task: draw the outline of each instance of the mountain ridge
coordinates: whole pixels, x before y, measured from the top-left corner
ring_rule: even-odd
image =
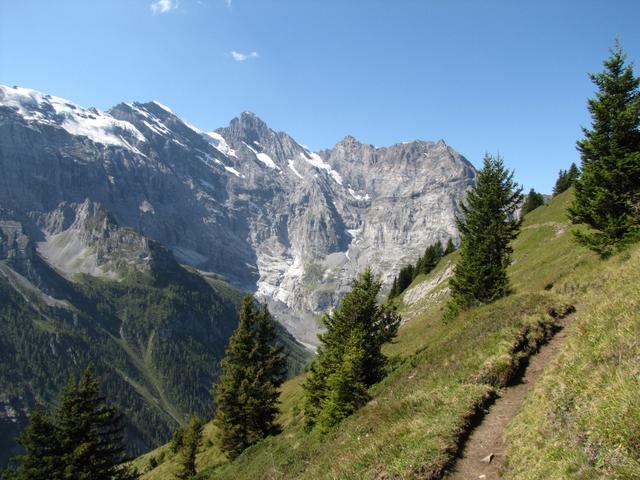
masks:
[[[45,216],[64,202],[83,203],[87,198],[102,205],[119,223],[168,247],[179,262],[223,275],[240,288],[255,292],[298,339],[313,345],[318,328],[317,317],[337,303],[356,273],[370,263],[387,285],[403,264],[432,242],[458,236],[454,219],[467,188],[474,182],[475,170],[469,162],[443,142],[418,141],[377,148],[347,136],[332,148],[313,153],[286,133],[274,131],[254,113],[243,112],[226,126],[206,132],[190,124],[158,101],[121,103],[104,112],[79,107],[72,102],[28,89],[0,87],[0,133],[7,176],[0,192],[0,201],[33,217]],[[24,136],[34,147],[27,151]]]

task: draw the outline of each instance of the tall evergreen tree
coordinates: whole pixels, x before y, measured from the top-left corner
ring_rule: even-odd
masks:
[[[525,215],[530,212],[534,210],[540,206],[544,205],[544,196],[540,193],[536,192],[532,187],[526,197],[522,207],[522,215]]]
[[[28,425],[18,438],[18,442],[25,449],[26,453],[18,457],[19,468],[14,477],[17,480],[64,480],[63,450],[59,438],[60,434],[57,428],[48,415],[38,408],[30,416]]]
[[[179,470],[177,476],[177,480],[187,480],[196,474],[196,456],[202,435],[203,424],[197,417],[192,416],[184,429],[182,430],[180,446],[178,451],[179,455]]]
[[[478,174],[475,187],[468,193],[465,204],[462,205],[463,217],[457,219],[457,223],[462,239],[460,250],[460,257],[453,276],[450,280],[451,296],[447,316],[454,315],[458,309],[492,301],[506,294],[508,290],[507,268],[510,263],[512,249],[510,245],[511,241],[516,238],[520,228],[520,220],[516,220],[516,213],[522,198],[522,189],[513,181],[513,172],[509,172],[505,167],[501,157],[493,157],[487,153],[484,159],[482,170]]]
[[[218,382],[214,388],[214,397],[217,408],[215,422],[220,429],[221,449],[232,459],[238,456],[243,450],[268,436],[280,432],[276,420],[279,388],[284,380],[286,372],[286,365],[281,346],[273,346],[276,338],[274,322],[266,307],[257,308],[252,296],[246,296],[242,306],[239,325],[230,340],[224,358],[221,362],[222,372]]]
[[[397,276],[395,276],[393,281],[391,289],[388,296],[388,300],[390,300],[394,298],[398,295],[398,280]]]
[[[138,474],[122,464],[127,458],[124,443],[124,428],[121,417],[115,409],[106,403],[105,398],[100,395],[98,383],[90,368],[86,368],[78,384],[71,379],[62,395],[61,401],[56,411],[55,419],[59,430],[59,438],[63,452],[64,478],[70,480],[126,480],[138,478]]]
[[[597,96],[587,102],[592,119],[592,129],[583,128],[584,138],[576,143],[581,154],[582,172],[575,185],[575,199],[569,210],[573,223],[586,223],[596,231],[590,233],[576,233],[577,240],[603,255],[611,253],[616,247],[638,239],[640,234],[640,79],[634,76],[632,64],[625,65],[626,57],[618,41],[609,58],[604,61],[604,72],[591,75],[591,79],[598,88]]]
[[[448,255],[452,253],[456,250],[456,248],[451,238],[450,237],[443,253],[443,256]]]
[[[553,195],[555,196],[567,190],[571,187],[574,186],[576,181],[579,177],[579,172],[578,167],[573,162],[568,170],[560,170],[559,174],[553,189]]]
[[[363,336],[355,332],[345,342],[344,352],[341,361],[331,373],[326,377],[326,394],[321,401],[317,422],[321,432],[325,432],[353,413],[369,400],[368,387],[365,382],[366,372],[365,358],[366,350],[362,344]]]
[[[62,394],[59,404],[52,419],[46,414],[38,410],[34,412],[25,431],[20,435],[19,440],[26,450],[26,454],[18,457],[19,467],[15,477],[20,480],[133,480],[138,478],[138,473],[122,464],[127,460],[123,435],[124,428],[120,416],[114,408],[108,405],[99,392],[98,384],[90,368],[86,368],[79,382],[71,378]]]
[[[367,269],[353,282],[351,291],[346,294],[339,307],[331,313],[324,316],[323,321],[326,331],[320,335],[320,345],[317,358],[313,363],[304,386],[306,396],[305,403],[306,424],[310,428],[318,424],[322,430],[330,427],[355,410],[366,400],[366,389],[384,377],[387,358],[381,353],[381,346],[395,337],[401,318],[390,306],[377,304],[377,296],[381,287],[381,282],[375,278],[371,270]]]

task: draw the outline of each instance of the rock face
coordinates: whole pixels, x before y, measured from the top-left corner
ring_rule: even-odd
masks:
[[[41,257],[65,277],[80,271],[98,276],[117,276],[118,269],[127,264],[145,265],[149,246],[134,234],[152,239],[169,248],[179,262],[223,275],[239,287],[256,292],[296,337],[312,345],[316,341],[317,317],[336,304],[356,273],[369,265],[388,283],[403,264],[414,260],[429,243],[457,236],[454,218],[467,188],[474,183],[475,171],[471,164],[443,142],[416,141],[378,149],[347,136],[332,149],[312,153],[285,133],[274,131],[252,113],[244,112],[226,127],[208,133],[193,127],[158,102],[119,104],[108,112],[82,108],[69,101],[27,89],[0,86],[0,205],[32,220]],[[122,258],[113,257],[114,245],[127,245],[117,249]]]

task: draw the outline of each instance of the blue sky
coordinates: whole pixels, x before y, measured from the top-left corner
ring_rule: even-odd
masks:
[[[424,0],[420,1],[334,0],[0,0],[0,83],[30,87],[70,99],[82,105],[105,109],[122,101],[158,99],[195,125],[207,130],[223,126],[243,110],[254,111],[276,130],[283,130],[314,150],[330,147],[347,134],[378,147],[412,139],[436,140],[441,138],[478,166],[485,152],[499,152],[524,186],[549,193],[559,170],[579,159],[574,142],[581,136],[580,126],[590,124],[585,102],[594,91],[586,73],[598,70],[618,34],[631,61],[640,58],[640,0]]]

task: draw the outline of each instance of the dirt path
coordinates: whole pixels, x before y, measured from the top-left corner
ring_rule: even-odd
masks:
[[[457,462],[452,473],[445,478],[448,480],[500,480],[499,471],[503,463],[505,449],[504,434],[507,426],[520,410],[526,396],[538,380],[547,365],[557,354],[567,339],[567,325],[573,315],[568,316],[558,322],[562,328],[537,354],[531,357],[521,382],[504,390],[502,394],[491,407],[481,422],[473,431],[466,442],[461,457]],[[492,454],[495,455],[489,464],[482,460]]]

